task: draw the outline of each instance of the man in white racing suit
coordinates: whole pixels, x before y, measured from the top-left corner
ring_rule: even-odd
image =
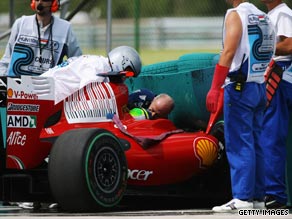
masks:
[[[108,77],[103,76],[99,76],[99,73],[117,72],[124,71],[130,71],[134,72],[134,76],[138,76],[141,70],[142,65],[140,57],[136,50],[128,46],[119,46],[110,51],[107,57],[95,55],[84,55],[77,57],[73,57],[69,59],[61,64],[49,70],[43,74],[41,76],[54,78],[55,88],[55,104],[56,104],[83,87],[91,82],[107,82],[109,81]]]

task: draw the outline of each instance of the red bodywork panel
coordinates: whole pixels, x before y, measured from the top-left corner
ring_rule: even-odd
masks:
[[[7,108],[7,139],[6,143],[7,159],[7,168],[22,169],[29,169],[34,168],[41,164],[49,154],[52,144],[47,140],[56,138],[60,135],[68,130],[80,128],[101,128],[110,131],[120,139],[127,140],[130,144],[130,148],[125,151],[128,165],[128,184],[133,185],[156,185],[171,184],[185,181],[195,175],[197,175],[207,168],[213,165],[218,156],[219,148],[217,139],[202,132],[185,132],[173,134],[156,144],[145,149],[132,138],[122,133],[112,120],[107,117],[111,112],[117,114],[127,131],[135,136],[141,136],[150,138],[172,130],[177,129],[171,121],[166,119],[148,120],[134,120],[125,110],[128,99],[128,90],[126,85],[122,83],[92,83],[73,94],[61,103],[55,105],[51,93],[46,97],[40,98],[38,94],[30,93],[19,84],[19,89],[13,81],[11,87],[8,82],[7,103],[14,106],[14,110]],[[49,117],[61,110],[61,117],[55,125],[44,128],[44,125]]]

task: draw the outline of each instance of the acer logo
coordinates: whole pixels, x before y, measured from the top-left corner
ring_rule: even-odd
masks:
[[[149,176],[154,173],[152,172],[154,171],[140,170],[132,170],[128,169],[128,179],[136,180],[140,180],[144,181],[148,180]]]

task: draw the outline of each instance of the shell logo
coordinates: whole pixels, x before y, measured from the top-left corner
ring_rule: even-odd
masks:
[[[194,146],[194,152],[197,158],[199,159],[200,163],[200,168],[205,168],[211,166],[217,158],[218,156],[218,148],[215,142],[208,138],[204,137],[199,137],[194,140],[193,148]]]
[[[7,95],[10,99],[13,95],[13,91],[10,87],[7,91]]]

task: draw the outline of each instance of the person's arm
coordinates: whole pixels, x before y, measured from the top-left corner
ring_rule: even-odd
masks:
[[[288,55],[292,54],[292,37],[287,37],[281,36],[280,39],[281,40],[277,43],[276,48],[275,55]]]
[[[241,39],[242,31],[242,24],[239,16],[237,12],[233,11],[233,12],[229,13],[225,21],[225,32],[224,47],[218,63],[215,68],[212,84],[207,96],[206,100],[206,104],[207,110],[214,114],[217,110],[218,102],[221,88],[226,78],[233,59]]]
[[[20,26],[20,19],[16,20],[12,27],[10,36],[8,42],[6,46],[5,52],[3,56],[0,61],[0,76],[7,76],[8,72],[8,67],[11,59],[12,51],[18,35]]]
[[[275,54],[276,55],[282,56],[283,55],[291,55],[292,53],[292,35],[291,28],[286,28],[288,27],[292,27],[292,16],[285,13],[280,13],[277,22],[277,36],[279,37],[279,41],[277,42]]]
[[[71,25],[70,26],[68,32],[68,37],[67,41],[68,45],[68,57],[71,57],[78,56],[82,55],[82,51],[79,45],[75,34],[73,33]]]
[[[234,11],[230,13],[226,19],[225,26],[225,32],[224,47],[218,63],[219,65],[227,67],[230,67],[234,56],[241,39],[242,31],[242,24],[239,16],[237,12],[235,11]]]
[[[12,50],[12,44],[8,43],[6,47],[5,52],[3,56],[0,61],[0,76],[7,76],[8,74],[8,67],[10,62]]]

